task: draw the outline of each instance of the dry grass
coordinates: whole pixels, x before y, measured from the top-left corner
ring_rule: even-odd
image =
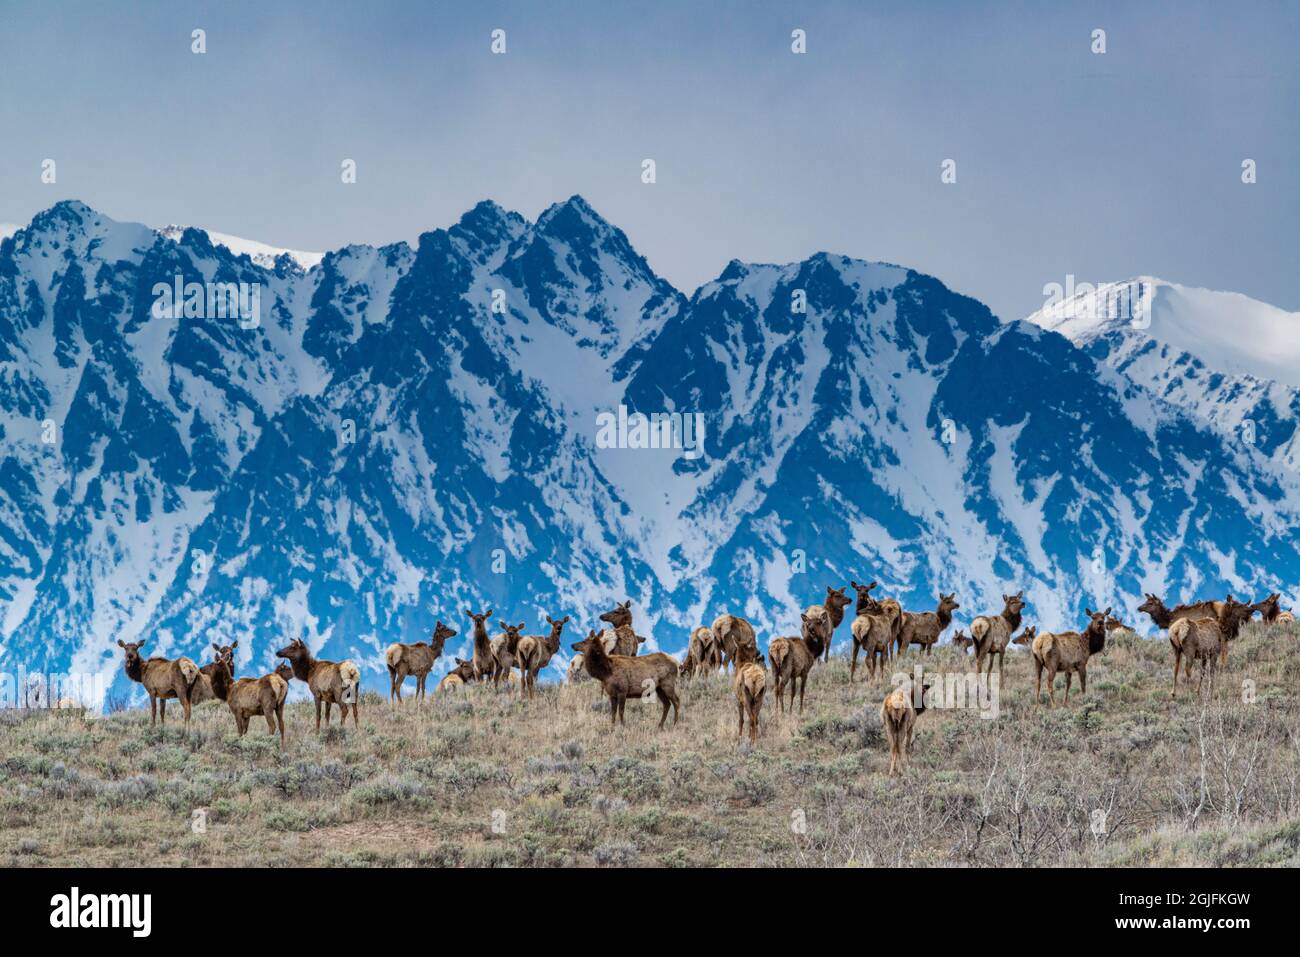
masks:
[[[682,725],[656,733],[658,706],[627,705],[628,728],[610,734],[606,705],[593,684],[542,688],[531,705],[481,687],[457,697],[433,696],[419,714],[409,700],[398,714],[368,694],[361,729],[313,734],[310,703],[288,708],[289,744],[283,753],[257,720],[241,742],[226,708],[199,706],[188,739],[177,724],[151,731],[147,712],[131,711],[88,722],[75,715],[0,712],[0,862],[12,865],[724,865],[1300,865],[1300,630],[1252,626],[1237,643],[1213,693],[1198,701],[1192,688],[1169,701],[1171,658],[1166,642],[1121,637],[1091,663],[1089,693],[1050,713],[1034,706],[1028,655],[1010,652],[999,717],[986,721],[971,711],[930,711],[920,717],[911,768],[892,781],[877,711],[887,684],[850,683],[843,658],[813,668],[804,715],[779,718],[769,692],[757,749],[736,742],[736,708],[728,679],[684,681]],[[973,667],[945,646],[928,664],[951,672]],[[190,821],[203,808],[207,832],[195,834]],[[1245,681],[1254,682],[1253,703],[1243,703]]]

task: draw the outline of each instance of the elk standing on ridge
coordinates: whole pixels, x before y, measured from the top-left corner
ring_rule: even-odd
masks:
[[[216,700],[225,701],[225,691],[215,673],[223,661],[229,670],[230,676],[229,681],[233,681],[235,665],[233,658],[233,653],[238,644],[237,640],[230,645],[222,646],[212,642],[212,647],[216,654],[213,661],[199,667],[200,675],[191,692],[191,704],[196,705]]]
[[[766,688],[766,675],[762,657],[746,646],[739,646],[737,654],[734,687],[738,710],[738,738],[743,734],[746,716],[749,722],[749,736],[751,744],[756,743],[759,717]]]
[[[287,659],[292,667],[294,677],[306,683],[314,699],[316,710],[316,731],[320,731],[321,707],[324,702],[326,726],[329,724],[332,704],[339,704],[341,712],[341,724],[345,724],[349,706],[353,709],[354,727],[359,727],[359,695],[360,671],[351,660],[338,663],[315,659],[305,642],[295,637],[286,647],[276,651],[276,656]]]
[[[279,669],[259,678],[244,678],[234,681],[227,660],[218,659],[212,674],[212,685],[219,690],[219,695],[227,704],[235,719],[239,738],[247,733],[251,717],[260,715],[266,718],[271,735],[276,733],[278,724],[281,746],[285,744],[285,727],[283,710],[288,688],[288,682]]]
[[[191,715],[191,694],[200,677],[200,670],[190,658],[182,656],[174,660],[158,657],[143,660],[139,652],[146,639],[131,643],[126,643],[119,639],[117,643],[124,651],[124,669],[129,679],[142,684],[149,695],[151,707],[151,727],[159,717],[165,724],[165,705],[167,700],[174,698],[181,702],[187,731]]]
[[[1192,663],[1199,660],[1201,667],[1197,690],[1199,696],[1208,664],[1210,668],[1212,684],[1218,667],[1226,663],[1227,643],[1236,637],[1241,627],[1254,613],[1254,606],[1236,601],[1232,595],[1228,595],[1214,617],[1182,618],[1175,620],[1169,627],[1168,636],[1175,655],[1175,676],[1171,696],[1176,698],[1178,663],[1185,655],[1188,661],[1184,679],[1189,680]]]
[[[563,628],[571,619],[567,615],[557,621],[548,616],[544,619],[552,627],[549,636],[526,636],[520,640],[516,649],[516,658],[519,664],[521,675],[521,700],[526,690],[530,701],[533,696],[537,677],[540,671],[547,666],[560,647],[560,639]]]
[[[513,670],[516,661],[515,657],[518,644],[521,639],[520,633],[526,626],[525,621],[513,626],[504,621],[499,621],[499,625],[505,630],[492,640],[490,646],[494,663],[493,678],[494,689],[498,688],[500,680],[506,680],[508,690],[509,686],[514,679]]]
[[[790,710],[793,714],[796,682],[799,687],[799,712],[803,710],[807,678],[812,666],[818,659],[822,651],[821,636],[823,629],[819,628],[815,619],[810,622],[808,614],[804,613],[801,618],[805,638],[784,637],[774,638],[769,644],[768,656],[775,681],[775,694],[779,712],[783,712],[782,691],[788,686],[790,695]]]
[[[674,724],[679,720],[680,701],[675,689],[678,672],[678,663],[665,653],[655,653],[643,656],[609,655],[605,650],[604,641],[595,630],[591,630],[587,638],[570,646],[575,651],[581,653],[586,672],[599,682],[610,700],[611,710],[611,732],[617,723],[624,724],[625,703],[629,696],[648,701],[652,691],[659,699],[663,708],[659,728],[664,728],[670,704],[673,708]]]
[[[1102,611],[1084,610],[1091,620],[1084,632],[1041,633],[1032,639],[1031,649],[1036,669],[1036,702],[1041,704],[1041,677],[1046,670],[1049,690],[1048,707],[1054,707],[1054,679],[1058,672],[1064,671],[1066,675],[1065,702],[1067,707],[1073,674],[1078,674],[1082,693],[1086,693],[1086,674],[1089,658],[1103,650],[1108,632],[1107,621],[1111,608]]]
[[[737,648],[742,645],[749,647],[757,654],[756,636],[753,627],[746,619],[724,613],[715,619],[710,629],[723,654],[723,668],[726,669],[734,662]]]
[[[941,593],[936,611],[917,613],[904,611],[897,639],[897,647],[900,654],[913,644],[924,646],[925,655],[929,656],[932,648],[952,621],[952,612],[960,607],[955,598],[955,592],[945,595]]]
[[[495,672],[495,660],[492,654],[491,643],[486,627],[486,623],[494,611],[490,608],[482,614],[478,614],[466,609],[466,615],[474,622],[472,631],[473,647],[472,660],[474,668],[474,676],[476,681],[484,681]]]
[[[406,677],[414,675],[417,679],[416,692],[417,708],[424,699],[427,677],[435,662],[441,655],[447,639],[455,636],[458,632],[436,620],[434,631],[429,642],[395,643],[386,648],[385,658],[390,678],[390,706],[401,702],[401,689]]]
[[[1001,677],[1006,647],[1015,631],[1020,625],[1025,604],[1022,591],[1012,595],[1003,595],[1004,609],[999,615],[978,617],[971,623],[971,636],[974,641],[977,675],[986,656],[990,656],[988,673],[991,674],[993,661],[991,655],[999,655],[999,672]]]
[[[870,678],[874,679],[878,671],[883,674],[884,668],[890,657],[890,651],[896,630],[893,609],[886,609],[884,605],[868,597],[865,602],[860,601],[858,613],[851,624],[850,630],[853,641],[850,675],[850,682],[854,680],[858,655],[860,650],[866,653],[866,667]]]

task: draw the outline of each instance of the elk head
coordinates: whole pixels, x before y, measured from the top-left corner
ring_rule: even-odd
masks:
[[[311,656],[309,648],[301,638],[294,638],[287,646],[275,652],[276,657],[288,659],[291,664],[295,665],[308,662]]]
[[[1020,635],[1012,639],[1012,644],[1024,646],[1032,646],[1033,641],[1037,634],[1035,626],[1027,626]],[[973,643],[973,638],[967,640]]]
[[[939,611],[940,615],[946,614],[951,615],[952,612],[960,607],[959,603],[955,600],[955,592],[945,595],[940,593]]]
[[[608,623],[615,628],[626,626],[630,626],[632,621],[632,614],[630,610],[631,601],[628,600],[620,604],[616,604],[615,608],[599,616],[600,620]]]
[[[457,631],[437,620],[435,624],[435,628],[429,642],[431,648],[435,654],[440,656],[446,640],[457,635]]]
[[[550,625],[552,630],[551,635],[552,638],[558,638],[564,627],[570,620],[570,616],[567,615],[557,621],[548,616],[545,617],[546,622]]]
[[[211,644],[215,652],[214,662],[219,662],[223,661],[229,666],[232,678],[234,673],[234,664],[233,655],[234,649],[238,647],[238,640],[235,640],[232,644],[223,646],[215,643]]]
[[[124,650],[124,665],[127,671],[137,670],[141,667],[142,659],[139,650],[147,639],[142,639],[137,642],[131,643],[123,642],[120,638],[117,642],[118,646]]]
[[[843,609],[853,602],[851,598],[847,597],[845,588],[835,589],[828,586],[826,590],[826,598],[823,604],[832,614]]]
[[[493,609],[490,608],[481,614],[477,614],[466,608],[466,614],[474,623],[477,630],[486,630],[486,621],[493,615]]]
[[[952,639],[953,645],[959,649],[964,656],[974,644],[974,639],[965,634],[964,630],[958,630]]]
[[[1008,616],[1019,615],[1027,604],[1023,599],[1023,590],[1019,592],[1011,595],[1003,595],[1004,605],[1004,615]]]
[[[513,626],[504,621],[497,622],[502,627],[506,640],[506,648],[513,654],[521,637],[520,633],[526,626],[526,622],[521,622],[517,625]]]

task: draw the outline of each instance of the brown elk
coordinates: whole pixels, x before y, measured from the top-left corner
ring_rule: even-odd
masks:
[[[474,668],[474,677],[476,681],[484,681],[493,675],[496,666],[491,647],[491,642],[486,629],[486,622],[494,612],[490,608],[481,614],[477,614],[466,608],[466,615],[474,622],[472,631],[473,647],[472,660]]]
[[[173,660],[155,656],[145,661],[138,652],[147,639],[132,643],[126,643],[119,639],[118,646],[124,650],[124,669],[129,679],[143,685],[150,698],[152,727],[159,718],[165,723],[165,701],[175,698],[182,703],[185,727],[188,731],[191,714],[191,697],[194,687],[199,680],[201,672],[191,659],[183,656]]]
[[[952,640],[953,645],[964,657],[975,644],[974,639],[966,635],[965,630],[958,630],[955,634]]]
[[[615,721],[625,725],[624,712],[626,701],[629,696],[648,701],[652,692],[662,704],[662,713],[658,728],[663,729],[671,704],[675,726],[679,719],[680,700],[675,689],[678,672],[678,663],[665,653],[655,653],[643,656],[610,655],[606,652],[604,642],[595,630],[591,630],[587,638],[570,646],[575,651],[581,653],[585,669],[590,676],[600,682],[603,690],[610,700],[611,712],[611,731],[615,726]]]
[[[441,692],[459,690],[474,679],[474,668],[472,660],[466,660],[455,657],[456,666],[443,677],[435,690]]]
[[[961,607],[955,599],[955,593],[945,595],[941,593],[936,611],[917,613],[904,611],[897,639],[897,645],[899,653],[914,644],[922,646],[927,656],[931,653],[932,648],[952,621],[952,612]]]
[[[710,628],[723,654],[723,669],[729,668],[735,659],[737,648],[743,644],[757,653],[757,642],[753,627],[746,619],[724,613],[716,618]]]
[[[504,621],[498,621],[499,625],[503,628],[503,632],[491,640],[490,646],[494,662],[493,680],[494,688],[499,688],[499,682],[503,680],[507,682],[507,689],[512,682],[518,644],[522,637],[520,633],[526,626],[525,621],[513,626]]]
[[[894,777],[900,763],[905,766],[913,748],[914,733],[917,717],[927,709],[925,694],[931,688],[933,680],[922,675],[918,696],[914,680],[909,678],[888,694],[883,701],[879,712],[882,724],[890,749],[889,777]]]
[[[521,699],[525,690],[531,700],[533,696],[537,677],[541,670],[548,665],[555,654],[559,651],[561,634],[564,627],[571,619],[567,615],[557,621],[548,616],[544,619],[552,627],[548,636],[526,636],[519,640],[515,656],[521,672]]]
[[[1273,624],[1293,624],[1297,621],[1294,615],[1290,610],[1280,612]]]
[[[1280,605],[1280,593],[1271,593],[1266,598],[1255,603],[1251,606],[1252,614],[1258,612],[1261,616],[1263,622],[1267,624],[1274,624],[1282,613]]]
[[[352,661],[345,661],[338,663],[316,659],[304,641],[295,638],[286,646],[276,652],[276,657],[287,658],[293,670],[294,677],[306,683],[313,697],[316,710],[316,731],[320,731],[321,707],[324,703],[326,726],[329,724],[332,704],[339,704],[341,712],[341,723],[345,724],[349,706],[354,718],[354,727],[359,727],[359,697],[360,671]]]
[[[822,644],[824,658],[828,660],[835,631],[843,620],[846,607],[854,601],[847,597],[846,589],[835,589],[828,586],[826,590],[826,597],[822,604],[810,606],[803,613],[807,620],[803,628],[803,638],[808,640],[808,627],[815,628]]]
[[[288,688],[288,682],[279,669],[259,678],[244,678],[234,681],[227,660],[218,659],[212,674],[212,685],[220,690],[220,696],[227,704],[235,719],[238,733],[241,738],[248,732],[250,718],[260,715],[266,719],[270,733],[274,734],[279,731],[281,746],[285,744],[285,727],[283,710]]]
[[[878,583],[874,580],[865,585],[860,585],[855,581],[851,581],[850,586],[856,593],[855,615],[861,615],[867,612],[870,607],[878,604],[871,596],[871,591],[878,587]]]
[[[621,603],[617,603],[613,609],[599,616],[600,620],[610,624],[613,628],[603,630],[600,634],[605,644],[607,654],[627,656],[636,656],[645,639],[635,633],[632,623],[631,599]]]
[[[235,665],[232,654],[239,644],[237,640],[229,645],[211,644],[215,654],[214,660],[200,667],[200,676],[191,691],[191,706],[213,701],[225,701],[228,684],[233,680]],[[223,662],[228,669],[230,677],[224,686],[216,671]]]
[[[766,688],[766,674],[762,657],[746,646],[739,646],[737,653],[734,687],[738,710],[738,738],[743,734],[746,716],[749,722],[749,736],[751,744],[756,743],[760,713]]]
[[[401,702],[401,689],[407,676],[416,677],[416,695],[417,707],[426,697],[425,688],[428,675],[435,662],[441,655],[447,639],[456,636],[457,632],[440,621],[436,621],[434,632],[428,642],[394,643],[386,649],[385,658],[390,678],[390,706]]]
[[[684,674],[693,674],[698,670],[702,675],[717,671],[722,662],[722,651],[711,629],[702,626],[694,629],[689,640],[686,659],[683,669]]]
[[[1031,651],[1037,671],[1035,701],[1041,704],[1041,678],[1046,671],[1049,691],[1048,707],[1054,707],[1054,680],[1058,672],[1066,672],[1065,703],[1067,707],[1073,675],[1078,674],[1082,693],[1086,693],[1087,667],[1090,657],[1103,650],[1108,632],[1107,621],[1111,608],[1102,611],[1084,610],[1090,621],[1084,632],[1040,633],[1031,640]]]
[[[850,630],[853,641],[850,675],[850,682],[854,680],[858,655],[860,650],[866,653],[866,667],[870,678],[874,679],[878,671],[882,674],[890,656],[890,649],[894,639],[896,619],[892,613],[895,609],[887,609],[883,604],[868,598],[865,603],[859,602],[861,609],[851,624]]]
[[[1001,676],[1006,647],[1015,631],[1020,627],[1023,610],[1026,604],[1023,600],[1023,591],[1010,595],[1003,595],[1004,609],[999,615],[978,617],[971,623],[971,636],[974,641],[976,661],[975,672],[979,672],[984,658],[990,655],[989,670],[990,675],[993,663],[991,655],[999,656],[999,672]]]
[[[797,683],[799,688],[799,710],[802,714],[808,674],[822,652],[821,631],[816,620],[810,621],[806,612],[801,616],[805,638],[784,637],[774,638],[769,644],[768,656],[775,681],[774,691],[779,711],[783,712],[782,693],[785,688],[789,688],[791,713],[793,713],[795,688]]]
[[[1168,630],[1168,637],[1175,656],[1174,681],[1170,697],[1176,697],[1178,668],[1184,655],[1188,661],[1184,680],[1190,679],[1190,670],[1193,662],[1200,661],[1201,667],[1197,690],[1199,696],[1208,664],[1211,671],[1212,684],[1218,667],[1226,663],[1227,643],[1236,637],[1241,627],[1254,613],[1254,606],[1237,601],[1229,594],[1213,617],[1181,618],[1173,621]]]
[[[1211,600],[1200,601],[1189,605],[1180,605],[1172,609],[1167,608],[1163,600],[1151,593],[1146,593],[1144,602],[1137,610],[1149,615],[1158,628],[1166,630],[1177,620],[1185,618],[1217,617],[1223,603]]]

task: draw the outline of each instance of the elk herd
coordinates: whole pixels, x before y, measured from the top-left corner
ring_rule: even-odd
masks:
[[[679,680],[731,672],[738,719],[737,735],[758,741],[761,709],[770,683],[779,712],[794,711],[796,689],[802,714],[809,676],[816,662],[827,660],[834,637],[851,603],[856,609],[848,629],[852,642],[849,682],[854,683],[859,654],[864,654],[867,682],[886,677],[886,667],[913,645],[924,658],[930,656],[961,606],[953,593],[940,593],[933,611],[905,611],[897,600],[873,595],[878,583],[851,584],[853,599],[844,588],[827,587],[823,600],[802,610],[799,636],[774,636],[761,654],[753,625],[742,617],[726,613],[692,630],[683,661],[661,652],[639,654],[644,638],[635,632],[630,600],[599,616],[603,627],[589,629],[586,638],[572,644],[567,682],[594,681],[609,700],[611,729],[623,723],[628,697],[661,704],[660,729],[672,710],[674,725],[680,717]],[[214,660],[200,668],[189,657],[143,659],[140,642],[122,642],[125,675],[144,686],[151,703],[151,723],[164,719],[167,700],[179,700],[187,729],[193,704],[224,700],[242,737],[252,717],[261,715],[284,744],[284,705],[291,679],[304,682],[316,706],[316,730],[320,731],[322,704],[327,727],[334,704],[359,727],[360,671],[355,663],[316,660],[305,641],[296,638],[275,653],[283,662],[269,675],[234,679],[234,650],[239,644],[213,645]],[[1111,611],[1087,609],[1083,631],[1041,632],[1022,623],[1026,603],[1023,591],[1002,596],[1002,610],[972,618],[968,629],[956,630],[951,642],[963,655],[973,650],[975,675],[990,680],[996,662],[1000,682],[1008,644],[1026,648],[1036,672],[1035,702],[1043,704],[1043,675],[1047,675],[1047,707],[1054,707],[1056,676],[1063,674],[1066,706],[1074,677],[1086,694],[1088,660],[1105,649],[1108,633],[1124,627]],[[1295,622],[1275,593],[1253,604],[1228,597],[1169,608],[1153,593],[1137,608],[1166,633],[1174,655],[1171,697],[1177,695],[1180,669],[1186,685],[1199,661],[1198,695],[1208,669],[1211,680],[1227,660],[1228,646],[1256,613],[1267,623]],[[492,607],[481,613],[466,609],[472,637],[470,660],[458,658],[436,688],[444,694],[475,683],[518,688],[521,699],[533,700],[539,673],[560,651],[563,631],[571,617],[547,618],[548,634],[525,635],[526,623],[497,622],[502,631],[489,635]],[[918,675],[889,690],[878,711],[890,750],[890,776],[905,764],[934,679],[918,668]],[[429,641],[391,644],[383,654],[390,680],[390,707],[399,706],[406,678],[415,678],[417,707],[424,701],[426,679],[456,630],[438,620]]]

